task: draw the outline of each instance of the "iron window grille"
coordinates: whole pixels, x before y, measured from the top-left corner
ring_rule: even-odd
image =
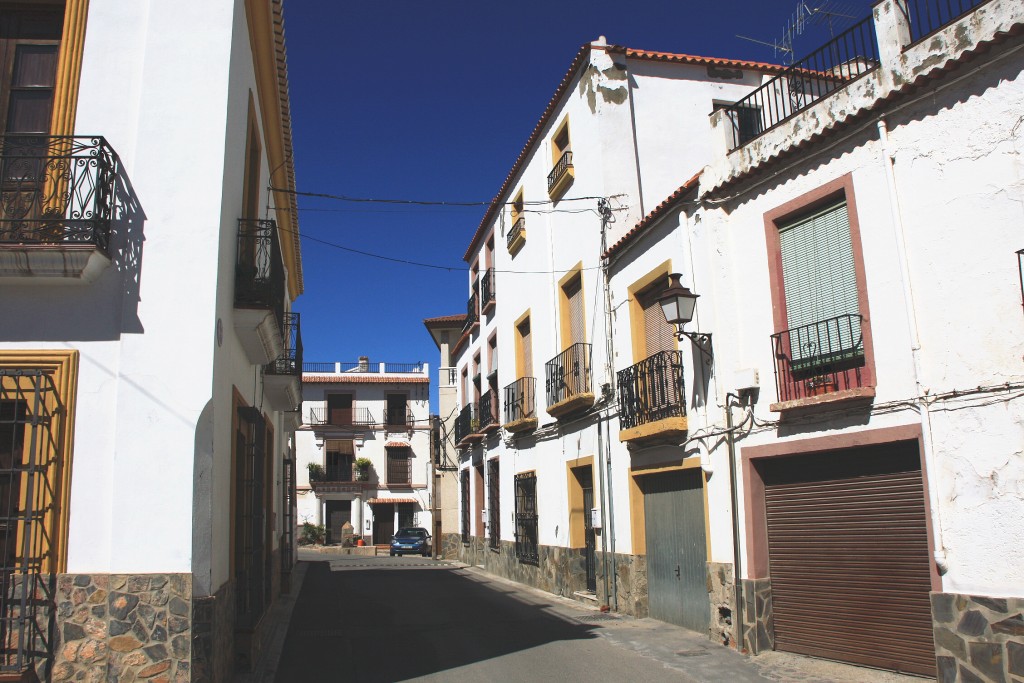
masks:
[[[672,417],[684,417],[686,413],[682,352],[676,350],[657,352],[646,359],[617,373],[617,381],[619,392],[619,407],[620,429],[626,429]]]
[[[236,574],[236,624],[243,628],[255,628],[266,609],[266,593],[269,586],[269,575],[266,571],[269,554],[265,552],[264,532],[266,511],[264,505],[267,483],[265,479],[266,463],[266,422],[257,408],[243,407],[239,409],[239,431],[237,437],[235,556]]]
[[[532,377],[523,377],[505,387],[505,401],[504,406],[505,422],[509,423],[524,419],[535,417],[535,390],[536,380]]]
[[[281,542],[281,560],[282,586],[289,586],[291,570],[294,563],[294,558],[297,498],[296,493],[296,470],[294,454],[283,461],[282,521],[283,527]]]
[[[873,18],[869,16],[834,38],[823,46],[798,61],[738,102],[724,109],[734,128],[732,149],[739,147],[836,91],[845,87],[878,67],[879,58]]]
[[[775,360],[777,390],[780,401],[794,400],[863,386],[862,369],[865,364],[865,353],[862,332],[862,316],[858,314],[846,314],[780,332],[771,336],[773,356]]]
[[[284,319],[285,277],[276,224],[275,220],[239,219],[235,276],[235,308],[270,309],[279,327],[283,331]]]
[[[389,486],[408,486],[412,484],[411,467],[412,463],[409,448],[387,448],[387,482]]]
[[[0,369],[0,551],[3,555],[0,559],[0,673],[20,673],[34,664],[42,670],[51,664],[54,655],[55,603],[55,575],[52,570],[57,550],[54,546],[56,518],[55,496],[58,483],[53,478],[61,464],[62,454],[56,450],[63,438],[65,412],[51,376],[43,370]]]
[[[576,343],[545,364],[547,403],[549,407],[580,394],[591,392],[591,344],[585,343]]]
[[[516,474],[515,479],[516,520],[515,541],[516,558],[522,563],[539,564],[537,499],[536,486],[536,473],[530,473]]]
[[[461,540],[463,544],[469,544],[470,540],[470,493],[469,489],[470,483],[468,469],[463,469],[460,476],[461,482]]]
[[[109,254],[111,222],[116,209],[115,184],[120,162],[116,154],[102,136],[56,136],[12,134],[0,136],[0,181],[2,196],[0,203],[0,243],[43,244],[90,244]]]
[[[496,550],[500,549],[500,530],[499,463],[499,459],[493,459],[488,462],[487,472],[488,492],[488,531],[490,548]]]

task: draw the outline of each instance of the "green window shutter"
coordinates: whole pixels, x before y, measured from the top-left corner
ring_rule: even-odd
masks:
[[[860,317],[838,318],[842,316],[859,316],[859,299],[847,207],[844,200],[779,228],[787,322],[790,329],[789,344],[794,363],[806,359],[836,358],[837,354],[860,353],[861,345]]]

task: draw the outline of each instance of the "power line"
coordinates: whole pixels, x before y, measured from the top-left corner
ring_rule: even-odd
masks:
[[[269,187],[271,191],[299,196],[329,199],[348,202],[432,206],[467,207],[487,206],[520,204],[524,205],[545,205],[555,203],[549,200],[538,200],[519,202],[497,202],[496,200],[478,201],[418,200],[385,198],[371,198],[323,193],[306,192],[284,188]],[[561,198],[559,202],[606,199],[605,197],[591,196]]]

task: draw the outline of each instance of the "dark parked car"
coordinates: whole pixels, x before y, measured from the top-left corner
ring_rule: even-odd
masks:
[[[392,556],[410,553],[420,554],[425,557],[431,556],[431,548],[430,541],[431,537],[429,533],[425,528],[415,527],[409,527],[407,528],[401,528],[392,538],[390,546],[390,555]]]

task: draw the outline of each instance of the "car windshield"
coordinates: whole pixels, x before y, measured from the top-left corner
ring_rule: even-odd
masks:
[[[404,528],[400,529],[396,536],[407,537],[425,538],[427,534],[425,530],[420,528]]]

